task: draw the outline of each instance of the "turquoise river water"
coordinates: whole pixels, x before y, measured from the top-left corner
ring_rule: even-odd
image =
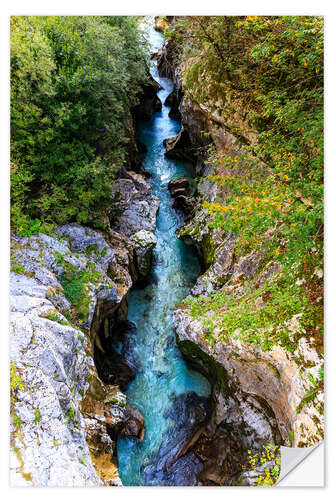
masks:
[[[163,104],[161,112],[156,112],[150,120],[139,122],[137,130],[138,139],[147,146],[147,152],[143,160],[144,167],[151,175],[149,181],[155,194],[161,202],[157,218],[156,236],[158,241],[154,253],[153,271],[154,278],[145,288],[132,291],[129,303],[128,320],[136,324],[136,331],[132,334],[134,343],[133,354],[139,368],[135,379],[127,386],[127,402],[143,414],[145,422],[145,437],[143,443],[130,438],[118,437],[117,448],[120,476],[124,485],[167,484],[161,479],[149,480],[146,473],[147,469],[154,470],[154,457],[167,440],[177,441],[177,435],[181,430],[179,425],[167,415],[178,396],[192,392],[201,397],[209,396],[211,389],[209,382],[200,374],[188,368],[178,349],[172,325],[172,312],[187,294],[200,273],[199,261],[193,249],[182,242],[174,234],[183,217],[172,208],[172,202],[167,186],[170,178],[182,176],[192,179],[192,167],[183,162],[166,158],[164,154],[163,139],[176,135],[180,127],[180,122],[168,118],[169,109],[163,103],[173,89],[173,85],[171,81],[158,75],[155,61],[151,61],[151,74],[164,88],[157,93]],[[149,34],[152,50],[156,52],[163,42],[162,36],[151,28]]]

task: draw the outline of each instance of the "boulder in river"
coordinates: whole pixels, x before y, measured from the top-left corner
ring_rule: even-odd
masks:
[[[195,158],[193,146],[189,135],[187,131],[182,127],[180,131],[177,136],[171,137],[164,140],[163,143],[165,147],[165,154],[167,157],[176,159],[180,160],[184,160],[191,163],[195,163]]]
[[[141,413],[137,409],[130,407],[132,406],[127,405],[125,409],[125,418],[123,422],[121,427],[120,434],[125,437],[130,437],[135,438],[143,442],[145,432],[144,419]]]
[[[162,103],[157,95],[157,93],[161,88],[160,84],[154,80],[152,76],[150,76],[149,81],[141,86],[140,91],[138,95],[139,100],[139,104],[133,108],[133,114],[136,119],[150,119],[153,113],[157,111],[161,111],[162,107]]]
[[[165,417],[169,418],[173,423],[168,431],[162,444],[157,453],[152,456],[150,462],[146,469],[145,480],[145,485],[175,485],[179,486],[184,485],[194,485],[196,481],[196,476],[203,467],[199,459],[191,454],[190,450],[199,438],[204,429],[211,412],[211,403],[210,398],[201,397],[193,392],[188,392],[174,397],[171,407],[165,413]],[[175,433],[175,425],[178,429]]]
[[[131,172],[127,172],[126,178],[118,179],[112,187],[112,206],[109,212],[110,223],[114,230],[129,238],[140,230],[154,232],[156,228],[156,215],[160,202],[158,198],[152,193],[152,188],[146,181],[142,175]]]
[[[179,110],[179,106],[182,94],[180,90],[174,88],[174,90],[169,94],[164,103],[165,105],[170,107],[171,108],[169,112],[169,117],[175,120],[179,120],[181,119],[181,115]]]
[[[193,210],[194,206],[192,199],[192,198],[182,195],[180,195],[175,198],[174,204],[175,208],[177,208],[183,211],[187,216],[191,214]]]
[[[179,178],[175,178],[170,180],[168,184],[168,188],[172,197],[175,197],[180,194],[184,194],[184,195],[188,194],[189,186],[189,182],[185,177],[181,177]],[[178,191],[183,189],[183,192]]]
[[[144,230],[140,230],[130,237],[130,241],[134,249],[137,261],[137,266],[140,274],[143,278],[149,273],[151,265],[152,250],[153,250],[157,243],[157,238],[152,232]]]

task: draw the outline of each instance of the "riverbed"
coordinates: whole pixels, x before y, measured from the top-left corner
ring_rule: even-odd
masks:
[[[207,379],[200,374],[188,368],[177,346],[172,323],[172,313],[178,304],[188,293],[201,271],[198,258],[193,248],[185,244],[176,237],[175,231],[183,223],[183,215],[174,209],[167,184],[173,177],[187,177],[193,186],[193,173],[192,166],[183,162],[166,158],[163,143],[163,139],[177,135],[181,123],[168,117],[170,108],[163,103],[173,89],[173,84],[169,79],[159,77],[155,62],[151,60],[151,75],[163,88],[157,93],[162,103],[162,110],[153,114],[152,119],[137,123],[137,137],[147,148],[143,161],[144,168],[152,175],[149,179],[153,192],[160,200],[156,231],[157,243],[153,257],[153,264],[149,282],[144,288],[132,290],[129,303],[128,320],[137,327],[130,332],[131,355],[134,359],[138,370],[136,378],[127,386],[127,403],[141,412],[145,421],[145,437],[143,442],[119,436],[117,446],[120,476],[124,485],[154,485],[191,484],[201,465],[192,462],[192,457],[178,459],[182,454],[182,447],[197,427],[205,418],[211,387]],[[163,36],[149,26],[149,39],[154,53],[163,43]]]

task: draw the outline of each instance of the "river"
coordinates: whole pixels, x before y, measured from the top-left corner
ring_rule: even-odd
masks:
[[[128,320],[136,325],[136,329],[131,334],[132,355],[138,367],[136,378],[127,386],[127,403],[141,411],[145,421],[145,437],[143,443],[130,438],[118,437],[117,448],[120,476],[124,485],[169,485],[190,484],[201,466],[190,456],[180,460],[174,465],[174,450],[192,434],[196,424],[195,419],[200,411],[204,412],[211,389],[209,382],[200,374],[188,368],[176,344],[172,323],[172,313],[176,306],[188,293],[200,273],[199,261],[193,249],[181,242],[174,233],[182,222],[182,215],[172,208],[172,201],[167,186],[171,178],[185,176],[193,183],[193,173],[191,165],[164,157],[163,139],[176,135],[180,128],[180,122],[168,118],[169,108],[163,103],[174,88],[171,81],[158,75],[156,62],[151,60],[151,75],[164,88],[157,93],[163,105],[161,112],[156,112],[150,120],[142,121],[137,125],[138,139],[148,147],[143,160],[144,167],[151,175],[149,181],[155,194],[160,200],[156,231],[157,245],[155,249],[150,282],[145,288],[132,290],[129,303]],[[149,37],[154,53],[163,44],[163,37],[150,26]]]

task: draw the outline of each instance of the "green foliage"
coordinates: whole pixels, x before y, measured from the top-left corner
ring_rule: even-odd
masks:
[[[223,108],[211,111],[221,115],[220,124],[246,143],[241,154],[212,153],[209,162],[216,167],[212,180],[219,183],[226,195],[225,203],[204,204],[216,216],[214,227],[223,226],[226,230],[238,235],[241,243],[252,249],[260,244],[268,227],[279,226],[271,246],[280,260],[284,260],[290,265],[308,258],[309,250],[315,247],[319,256],[322,252],[323,211],[323,19],[319,17],[287,16],[208,17],[192,17],[180,23],[179,31],[183,34],[183,45],[191,41],[192,51],[185,78],[185,87],[189,98],[210,108],[214,102]],[[256,130],[256,140],[248,139]],[[283,248],[278,247],[283,238]]]
[[[25,272],[25,268],[19,263],[18,258],[15,258],[11,260],[11,271],[17,274],[24,274]]]
[[[86,269],[80,269],[64,259],[66,258],[59,252],[55,252],[54,256],[57,263],[62,267],[63,271],[60,278],[60,281],[63,288],[64,294],[73,307],[72,313],[64,312],[65,317],[71,322],[75,321],[74,317],[77,313],[79,317],[78,322],[82,324],[82,321],[87,319],[89,312],[90,299],[89,290],[89,283],[97,284],[101,281],[102,277],[101,273],[96,268],[95,264],[92,262],[88,262]],[[55,321],[57,321],[64,324],[57,315]]]
[[[13,423],[17,430],[18,428],[18,431],[21,427],[22,426],[22,422],[19,416],[14,413],[12,416],[13,418]]]
[[[78,339],[83,345],[84,343],[84,336],[80,333],[78,333],[77,337],[78,335]]]
[[[89,221],[103,227],[101,212],[107,204],[111,193],[112,180],[124,159],[127,140],[125,121],[131,107],[136,103],[137,86],[146,79],[146,49],[134,17],[71,16],[13,16],[11,20],[11,211],[12,227],[24,236],[49,231],[48,222],[62,223],[73,220],[83,223]]]
[[[14,361],[10,363],[10,397],[11,405],[15,404],[17,394],[19,390],[24,390],[25,387],[22,380],[21,374],[17,371],[16,361]]]
[[[10,411],[13,421],[14,426],[19,430],[21,428],[22,422],[19,416],[15,412],[14,407],[17,399],[17,395],[19,390],[24,390],[25,386],[22,380],[22,377],[18,370],[17,371],[16,361],[10,362]]]
[[[32,422],[37,423],[39,423],[40,422],[41,414],[39,409],[37,409],[39,408],[35,409],[34,413],[35,417],[34,415],[34,421]]]
[[[57,322],[59,319],[57,314],[49,313],[49,314],[45,316],[48,319],[52,321],[53,321]]]
[[[68,321],[64,320],[61,319],[58,315],[56,311],[53,313],[51,312],[46,315],[45,318],[51,321],[53,321],[63,325],[67,325],[69,324]]]
[[[63,310],[62,313],[68,321],[71,326],[75,327],[74,322],[75,324],[75,319],[73,315],[73,312],[68,310]]]
[[[66,413],[66,419],[68,424],[69,424],[74,421],[75,411],[73,407],[74,406],[71,406]]]
[[[87,265],[88,272],[87,275],[90,281],[96,284],[100,282],[102,278],[102,276],[100,272],[96,270],[96,265],[92,262],[88,262]],[[97,254],[97,250],[96,248],[96,252]]]
[[[75,313],[77,313],[81,319],[87,319],[89,312],[89,306],[90,302],[88,285],[89,281],[98,281],[97,278],[101,279],[101,275],[97,271],[91,273],[86,270],[81,270],[77,268],[71,263],[66,261],[63,255],[59,252],[55,252],[54,256],[57,263],[62,266],[64,272],[61,276],[60,281],[64,291],[64,294],[67,299],[75,309]],[[65,311],[64,314],[70,322],[74,322],[73,314]],[[58,317],[57,320],[59,322]]]
[[[79,315],[82,319],[86,319],[89,312],[89,300],[88,289],[89,275],[85,270],[78,271],[77,269],[67,266],[68,269],[61,278],[61,284],[63,288],[65,296],[75,309]]]
[[[274,486],[279,477],[281,464],[280,450],[279,447],[271,444],[267,444],[269,445],[264,445],[263,450],[260,454],[258,453],[254,453],[250,450],[248,450],[248,461],[249,467],[253,472],[258,473],[256,480],[258,486]],[[261,468],[268,462],[273,462],[274,465],[267,467],[262,470],[258,470],[256,469]]]
[[[319,373],[319,379],[315,379],[310,373],[307,378],[310,382],[312,386],[306,393],[304,397],[299,404],[296,410],[298,414],[302,411],[303,407],[314,401],[314,400],[318,394],[322,392],[324,388],[324,372],[322,368]]]
[[[90,257],[92,254],[93,253],[97,254],[98,250],[98,246],[95,242],[95,244],[92,244],[88,246],[87,247],[85,251],[86,254]]]
[[[312,318],[312,311],[307,298],[302,289],[295,281],[292,273],[280,272],[274,281],[267,281],[262,287],[256,288],[251,282],[243,282],[242,295],[236,297],[230,291],[218,290],[211,293],[208,297],[202,296],[186,299],[184,303],[188,308],[189,313],[193,319],[199,319],[206,330],[205,338],[212,344],[212,333],[216,333],[216,339],[225,342],[231,337],[235,339],[260,345],[263,350],[268,350],[278,343],[291,352],[295,350],[299,339],[304,333],[303,327],[292,335],[287,320],[298,314],[304,314],[300,325],[305,326],[307,314]]]
[[[75,318],[72,316],[78,314],[79,318],[77,322],[82,323],[82,320],[86,320],[89,313],[90,296],[89,295],[89,282],[97,284],[101,281],[102,277],[101,273],[95,269],[95,264],[88,261],[87,268],[81,270],[69,262],[65,260],[64,256],[59,252],[55,252],[54,256],[57,263],[62,266],[63,270],[60,281],[64,291],[64,295],[71,304],[75,310],[70,313],[68,311],[64,311],[63,313],[70,323],[75,322]],[[57,316],[56,322],[62,323]]]
[[[207,163],[214,168],[209,181],[218,184],[220,196],[214,203],[203,201],[203,207],[208,214],[207,224],[211,230],[220,228],[237,236],[235,251],[235,259],[255,251],[265,263],[282,263],[282,271],[274,282],[258,286],[254,282],[245,285],[242,296],[218,291],[210,296],[190,299],[190,308],[193,318],[203,314],[207,340],[212,343],[211,337],[225,339],[234,333],[243,340],[260,344],[266,350],[278,342],[292,352],[299,339],[283,325],[294,315],[299,313],[300,333],[316,339],[316,344],[322,344],[323,322],[323,285],[322,281],[323,233],[323,23],[322,17],[288,16],[216,16],[182,18],[172,30],[171,38],[177,42],[176,34],[180,37],[185,61],[185,92],[188,98],[202,107],[210,119],[238,138],[242,146],[233,152],[211,150]]]
[[[56,261],[59,265],[63,265],[65,261],[63,254],[59,253],[61,252],[56,251],[54,255]]]
[[[53,231],[54,225],[43,222],[38,219],[31,219],[25,215],[21,214],[19,218],[17,218],[17,228],[16,232],[18,236],[27,237],[40,233],[49,234],[49,235],[54,234]]]

